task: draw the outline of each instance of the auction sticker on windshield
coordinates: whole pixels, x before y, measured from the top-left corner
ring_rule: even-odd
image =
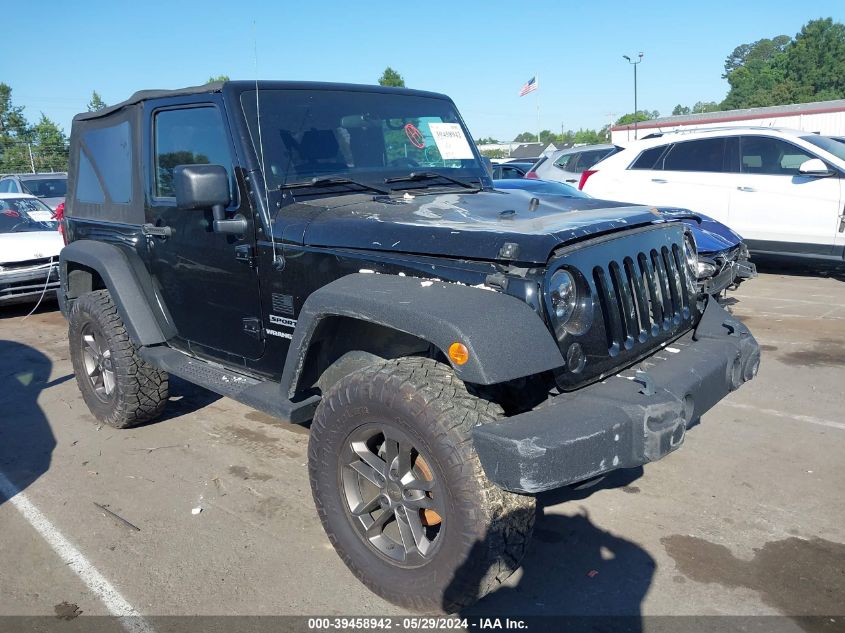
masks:
[[[473,159],[472,151],[460,125],[456,123],[432,123],[429,123],[429,129],[431,133],[442,158],[446,160],[455,159]]]

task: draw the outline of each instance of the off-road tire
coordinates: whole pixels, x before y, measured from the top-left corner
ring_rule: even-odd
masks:
[[[85,402],[92,414],[98,421],[117,428],[128,428],[154,419],[161,414],[168,400],[168,374],[154,367],[142,359],[127,333],[121,318],[107,290],[99,290],[82,295],[73,303],[69,316],[69,340],[70,354],[78,386]],[[88,374],[83,356],[83,331],[97,331],[107,348],[114,377],[113,391],[105,398],[98,396]]]
[[[503,417],[501,406],[471,395],[449,367],[426,358],[407,358],[389,361],[354,372],[339,381],[324,396],[313,418],[309,446],[309,472],[313,497],[325,531],[344,563],[368,588],[390,602],[416,611],[453,613],[469,605],[497,587],[518,568],[529,544],[535,518],[535,498],[506,492],[492,484],[484,474],[471,439],[471,428]],[[402,567],[380,555],[358,532],[350,515],[339,475],[341,450],[354,430],[374,421],[392,423],[413,440],[421,454],[425,454],[435,478],[442,477],[446,494],[445,538],[427,563],[415,568]]]

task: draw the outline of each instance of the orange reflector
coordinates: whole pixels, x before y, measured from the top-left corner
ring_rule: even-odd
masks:
[[[450,345],[448,352],[449,357],[456,365],[464,365],[468,360],[469,356],[469,352],[466,346],[458,342],[455,342]]]

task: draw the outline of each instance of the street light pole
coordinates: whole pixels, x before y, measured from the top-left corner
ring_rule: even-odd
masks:
[[[634,73],[634,123],[635,141],[638,137],[637,128],[637,116],[638,112],[637,93],[637,65],[642,62],[643,52],[639,52],[638,57],[636,61],[632,60],[629,56],[623,54],[623,58],[628,61],[629,64],[633,65]]]

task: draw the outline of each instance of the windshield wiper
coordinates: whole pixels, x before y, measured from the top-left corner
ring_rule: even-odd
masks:
[[[480,189],[471,183],[450,176],[435,172],[426,171],[424,172],[412,172],[405,176],[386,178],[382,181],[386,184],[398,182],[413,182],[440,178],[459,185],[465,188],[474,189]]]
[[[391,191],[352,179],[346,177],[330,176],[325,177],[315,177],[305,181],[282,184],[281,189],[294,189],[316,187],[336,185],[355,185],[364,189],[376,192],[383,195],[389,195]]]

